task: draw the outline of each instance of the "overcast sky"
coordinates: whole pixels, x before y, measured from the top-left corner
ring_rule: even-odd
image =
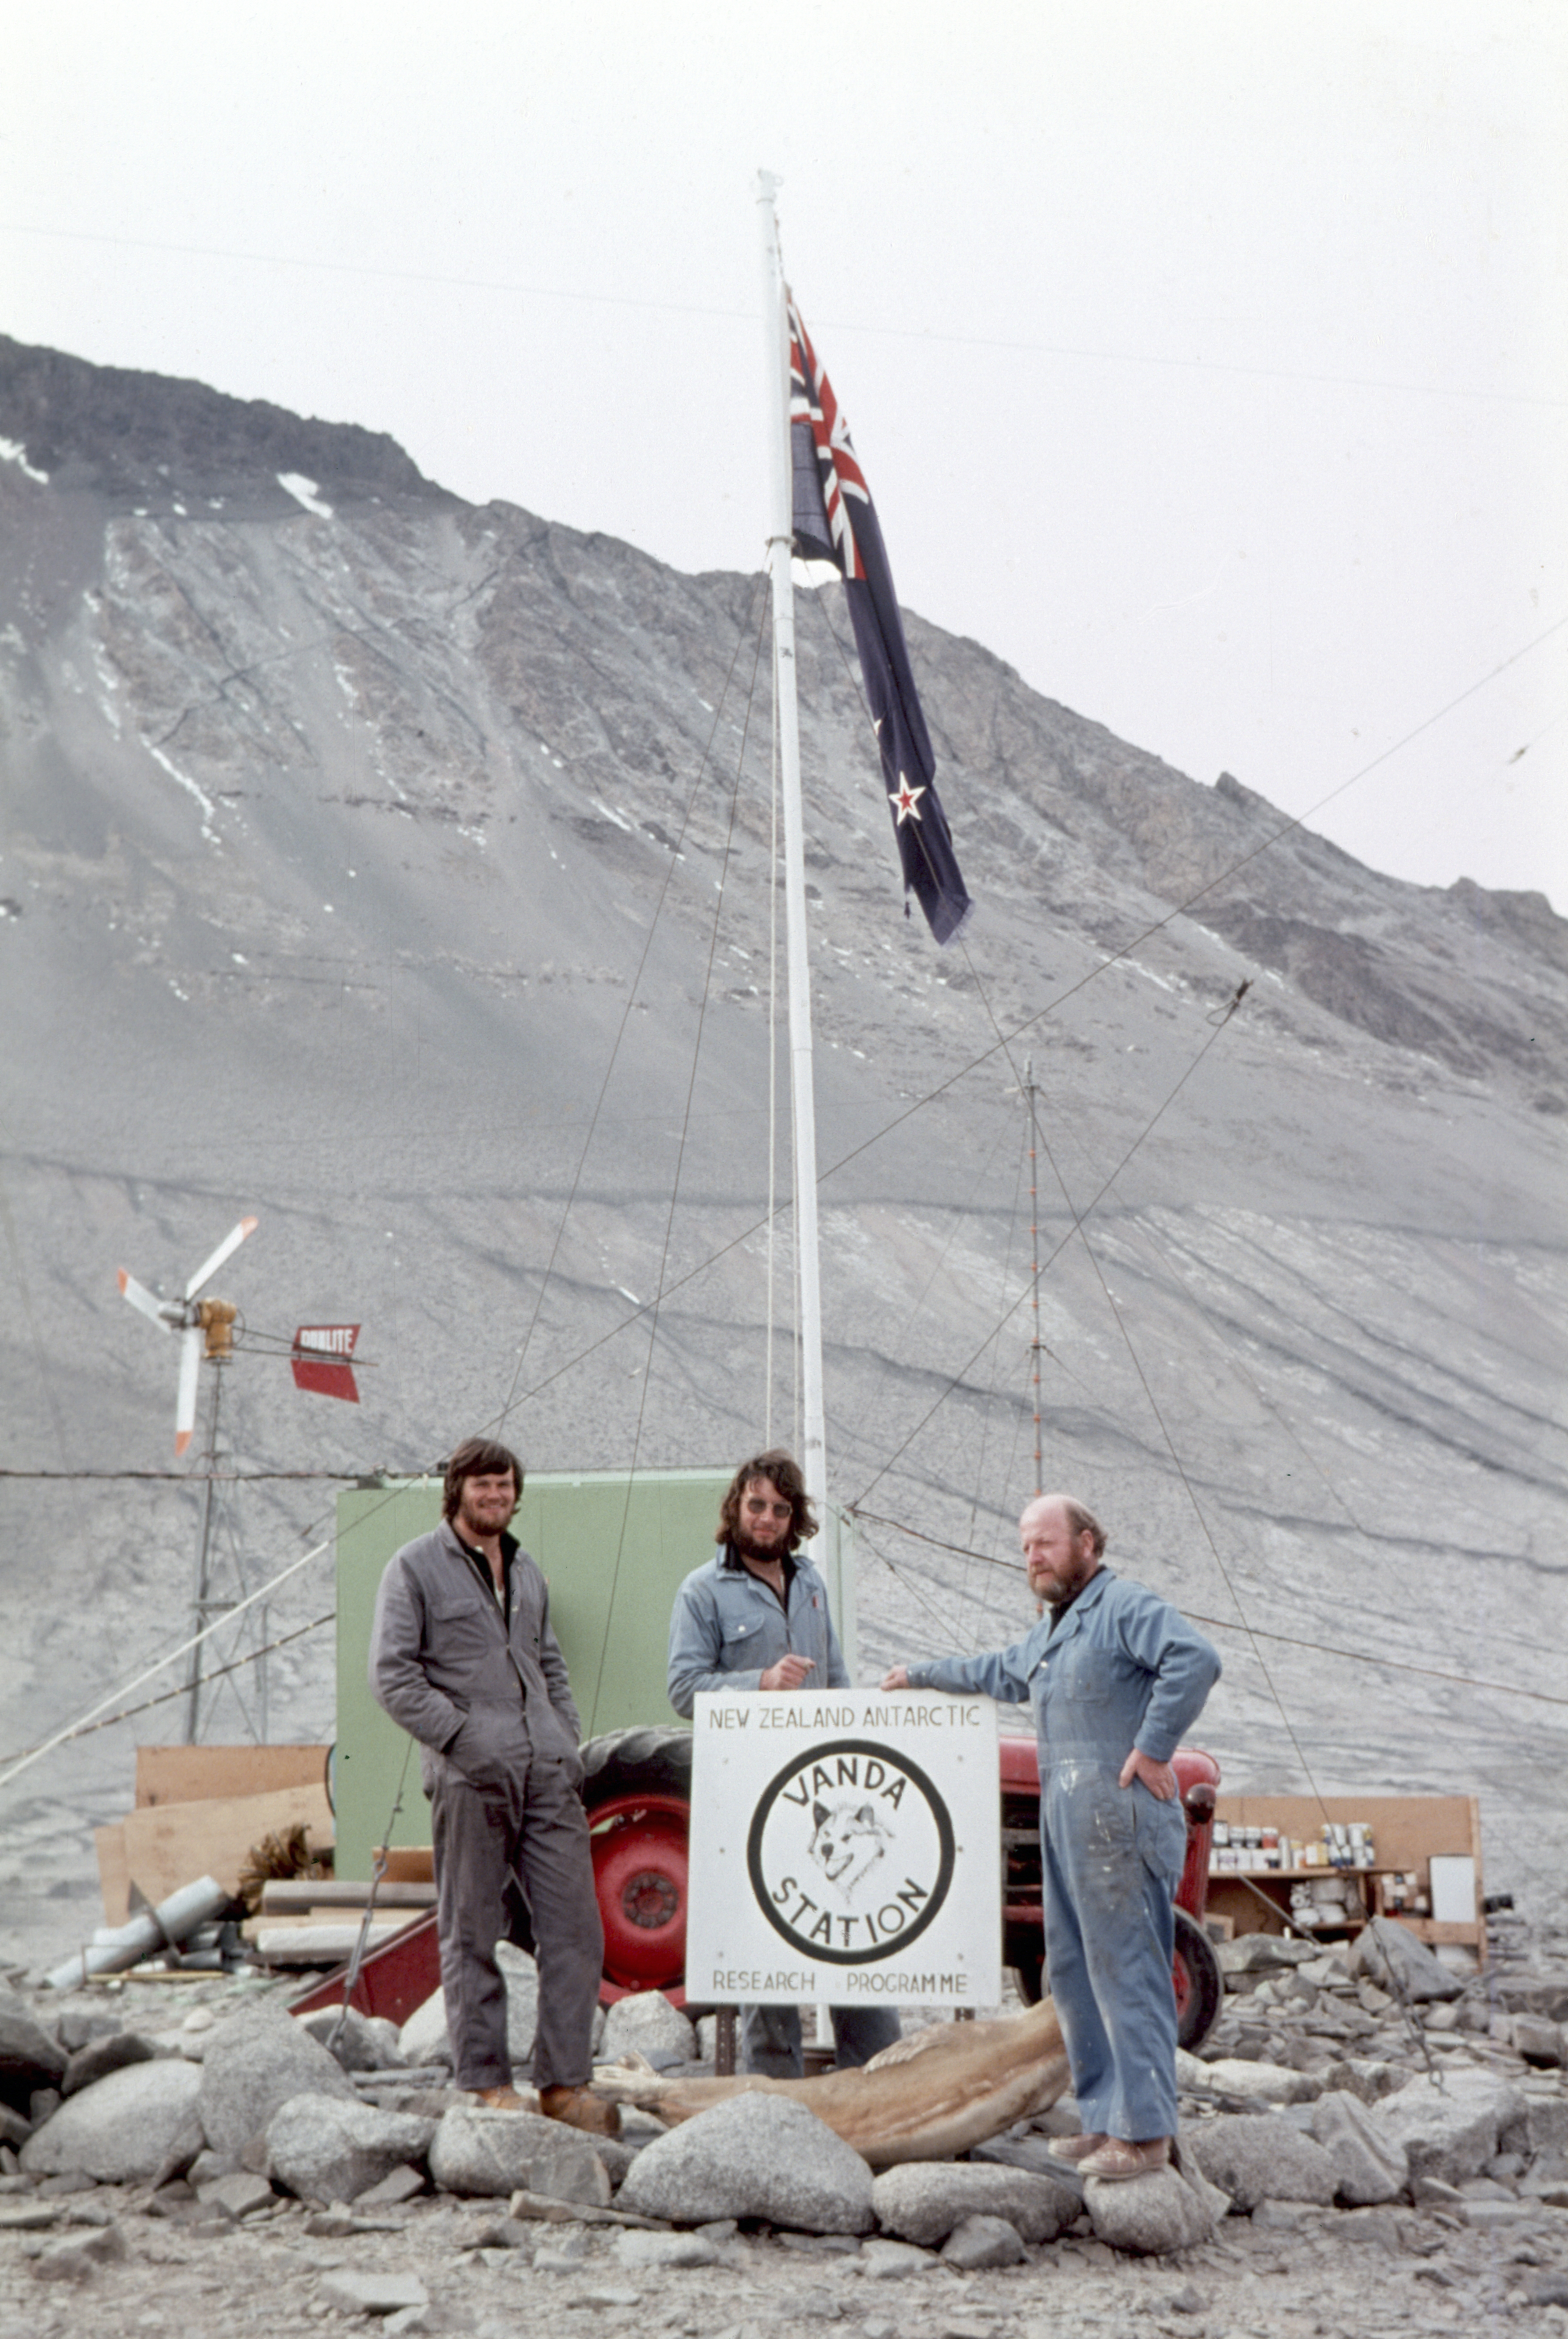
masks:
[[[1544,889],[1568,911],[1568,513],[1563,157],[1568,152],[1568,13],[1557,0],[891,0],[750,8],[730,0],[454,0],[298,1],[64,0],[10,15],[0,92],[0,327],[17,338],[389,431],[447,487],[620,536],[683,567],[760,566],[765,496],[755,171],[775,169],[790,278],[856,437],[905,604],[1000,652],[1033,686],[1206,782],[1225,768],[1295,814],[1359,777],[1312,822],[1366,861],[1420,882]]]

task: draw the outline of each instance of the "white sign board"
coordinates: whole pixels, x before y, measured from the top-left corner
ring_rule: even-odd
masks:
[[[685,1989],[694,2002],[818,2005],[942,2003],[971,2009],[1001,2003],[1000,1783],[994,1704],[986,1697],[846,1690],[699,1694],[695,1700]]]

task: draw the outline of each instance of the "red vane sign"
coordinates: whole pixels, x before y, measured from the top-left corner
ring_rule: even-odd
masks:
[[[360,1326],[356,1324],[304,1326],[297,1328],[292,1341],[295,1351],[310,1351],[347,1358],[353,1355]]]
[[[300,1389],[358,1404],[359,1392],[349,1360],[354,1353],[360,1325],[310,1325],[299,1327],[294,1336],[291,1362],[295,1385]]]

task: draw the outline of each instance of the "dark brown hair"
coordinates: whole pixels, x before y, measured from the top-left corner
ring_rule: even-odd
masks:
[[[460,1503],[463,1482],[475,1475],[498,1475],[510,1471],[517,1495],[520,1500],[524,1484],[524,1469],[517,1456],[505,1446],[492,1440],[476,1437],[464,1440],[453,1452],[446,1466],[443,1497],[443,1518],[449,1520],[455,1517]]]
[[[808,1499],[802,1472],[792,1456],[784,1449],[773,1449],[748,1459],[738,1469],[722,1502],[715,1541],[721,1545],[734,1541],[740,1520],[740,1505],[746,1487],[756,1479],[768,1479],[791,1504],[792,1518],[788,1548],[792,1553],[801,1542],[816,1535],[818,1524]]]

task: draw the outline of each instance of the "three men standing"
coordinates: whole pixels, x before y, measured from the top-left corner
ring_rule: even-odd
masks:
[[[1129,2179],[1165,2165],[1177,2124],[1173,1906],[1185,1853],[1185,1821],[1169,1758],[1196,1720],[1221,1668],[1217,1653],[1168,1603],[1102,1565],[1106,1534],[1090,1514],[1068,1495],[1040,1496],[1024,1510],[1019,1526],[1031,1589],[1049,1611],[1023,1639],[999,1653],[893,1667],[882,1685],[983,1693],[1001,1701],[1032,1703],[1038,1738],[1046,1952],[1052,1997],[1067,2048],[1083,2131],[1048,2148],[1087,2176]]]
[[[743,1463],[722,1502],[715,1557],[685,1578],[676,1595],[670,1623],[667,1693],[676,1711],[689,1721],[698,1692],[774,1691],[849,1686],[850,1677],[833,1626],[824,1580],[797,1547],[818,1530],[798,1466],[788,1453],[775,1448]],[[746,2007],[741,2020],[743,2059],[746,2071],[781,2079],[803,2075],[804,2064],[799,2011],[789,2007]],[[890,2008],[830,2008],[839,2068],[860,2066],[901,2037],[898,2017]]]
[[[381,1704],[421,1745],[421,1779],[432,1812],[441,1974],[458,2084],[495,2107],[518,2108],[507,2044],[507,1998],[494,1945],[511,1931],[510,1899],[521,1884],[530,1910],[540,1980],[533,2073],[544,2114],[596,2133],[616,2133],[619,2114],[589,2090],[591,2028],[600,1986],[603,1944],[581,1790],[580,1727],[563,1656],[549,1623],[547,1588],[540,1570],[508,1531],[524,1483],[517,1456],[491,1441],[471,1438],[456,1449],[446,1469],[442,1526],[399,1549],[385,1572],[378,1596],[370,1656],[370,1685]]]

